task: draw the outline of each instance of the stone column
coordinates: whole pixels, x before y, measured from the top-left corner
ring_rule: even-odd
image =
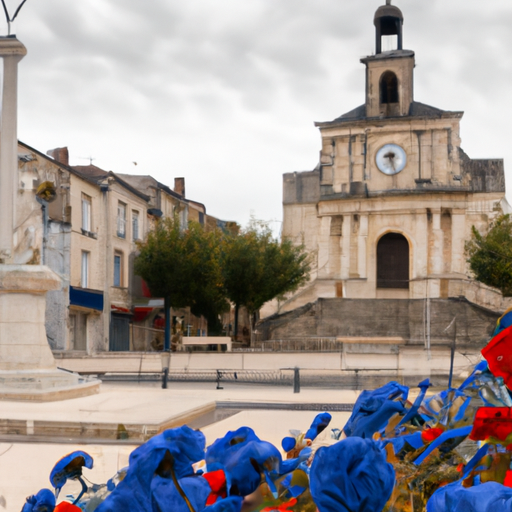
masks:
[[[344,215],[343,219],[342,230],[342,237],[341,244],[342,242],[341,255],[341,279],[346,280],[349,278],[350,270],[350,249],[351,227],[351,215]]]
[[[451,268],[451,272],[465,274],[466,272],[466,256],[464,251],[466,238],[466,230],[465,209],[452,209],[452,249]]]
[[[443,233],[441,227],[441,210],[432,210],[432,233],[430,257],[431,258],[430,267],[432,274],[437,275],[443,273]]]
[[[0,56],[3,62],[2,106],[0,132],[0,399],[25,400],[54,400],[88,395],[99,391],[99,381],[86,382],[76,374],[58,370],[46,336],[45,320],[47,291],[61,289],[61,278],[48,267],[39,265],[13,265],[13,239],[15,228],[14,222],[18,189],[17,126],[17,64],[26,54],[26,48],[14,36],[0,37]]]
[[[367,250],[368,228],[369,218],[368,214],[360,214],[360,224],[358,236],[358,272],[360,278],[367,278]]]
[[[18,184],[17,137],[17,80],[18,74],[17,69],[18,63],[27,53],[25,46],[13,36],[0,37],[0,56],[3,60],[2,106],[0,136],[0,263],[8,263],[12,261],[13,251],[14,215],[14,207]]]

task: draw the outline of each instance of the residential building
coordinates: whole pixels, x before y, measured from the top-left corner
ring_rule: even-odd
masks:
[[[133,274],[133,264],[137,248],[137,242],[142,241],[158,218],[178,215],[181,224],[186,225],[189,219],[189,210],[206,212],[204,206],[193,205],[182,195],[149,176],[122,175],[103,170],[93,165],[70,167],[67,148],[57,148],[45,154],[21,142],[18,146],[19,180],[14,249],[16,263],[29,264],[46,264],[60,275],[63,284],[61,290],[48,292],[46,322],[48,340],[54,351],[77,351],[91,354],[111,350],[122,351],[148,349],[151,336],[144,329],[150,329],[163,304],[160,299],[150,299],[141,279]],[[189,331],[196,333],[198,328],[206,328],[201,319],[191,319],[189,314],[186,321]],[[181,191],[184,195],[184,178],[178,178],[177,183],[182,185]],[[176,316],[185,318],[186,312],[177,311]]]

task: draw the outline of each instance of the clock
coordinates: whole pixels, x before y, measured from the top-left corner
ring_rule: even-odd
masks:
[[[394,175],[403,170],[407,162],[407,157],[404,149],[398,145],[394,144],[386,144],[377,151],[376,158],[376,163],[379,170],[387,175]]]

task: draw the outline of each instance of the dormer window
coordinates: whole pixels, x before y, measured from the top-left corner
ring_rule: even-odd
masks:
[[[395,74],[390,71],[386,71],[382,76],[380,82],[380,101],[381,105],[386,104],[399,103],[398,80]]]

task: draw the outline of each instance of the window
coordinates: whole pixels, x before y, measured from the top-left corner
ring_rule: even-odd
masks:
[[[134,210],[132,210],[132,236],[134,241],[140,239],[139,232],[139,212]]]
[[[82,224],[81,226],[83,231],[92,232],[91,211],[91,197],[85,194],[82,194]]]
[[[382,76],[380,80],[380,104],[386,104],[397,103],[399,102],[398,81],[396,75],[390,71],[386,71]]]
[[[123,285],[122,273],[123,267],[123,256],[121,252],[116,251],[114,255],[114,274],[113,285],[116,287],[122,287]]]
[[[81,287],[84,288],[88,288],[89,286],[89,261],[90,253],[86,251],[82,251],[81,256]]]
[[[117,236],[121,238],[126,238],[126,204],[120,202],[118,203],[117,218]]]

